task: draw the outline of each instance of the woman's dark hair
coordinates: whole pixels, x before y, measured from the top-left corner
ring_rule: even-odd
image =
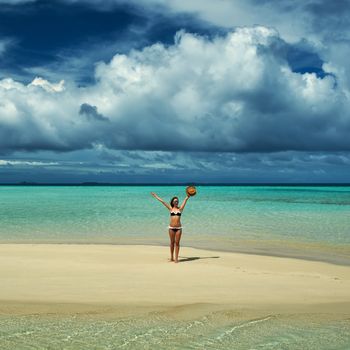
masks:
[[[170,202],[171,207],[175,206],[173,205],[173,201],[176,199],[178,199],[178,197],[177,197],[176,196],[172,198]]]

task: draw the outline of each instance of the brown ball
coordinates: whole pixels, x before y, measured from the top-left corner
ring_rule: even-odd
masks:
[[[190,196],[192,196],[196,195],[196,188],[193,186],[188,186],[186,189],[186,193]]]

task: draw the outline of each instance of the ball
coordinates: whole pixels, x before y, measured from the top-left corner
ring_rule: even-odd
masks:
[[[192,196],[196,195],[196,188],[193,186],[188,186],[186,189],[186,193],[190,196]]]

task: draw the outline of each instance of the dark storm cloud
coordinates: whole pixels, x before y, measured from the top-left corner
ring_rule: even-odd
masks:
[[[18,152],[10,157],[0,159],[0,182],[34,181],[39,182],[81,182],[86,181],[109,182],[122,182],[126,183],[139,182],[213,182],[243,183],[256,182],[347,182],[350,175],[350,154],[342,152],[326,155],[322,153],[296,152],[280,152],[272,154],[249,154],[193,152],[170,152],[116,151],[99,148],[90,150],[76,151],[60,155],[50,152],[38,152],[34,158],[27,154]],[[101,157],[102,153],[109,157]]]
[[[0,62],[0,78],[12,77],[23,82],[29,83],[36,74],[47,79],[58,79],[73,80],[82,85],[94,84],[94,65],[100,61],[108,61],[117,53],[127,53],[132,49],[139,49],[155,42],[172,43],[175,32],[183,28],[203,34],[208,34],[221,29],[205,24],[189,15],[160,13],[156,16],[142,7],[122,1],[78,1],[43,0],[39,1],[19,1],[15,2],[7,1],[0,8],[0,56],[5,38],[9,44],[5,54]]]
[[[0,0],[0,4],[15,6],[16,5],[21,5],[27,3],[35,2],[38,0]]]
[[[103,114],[98,113],[97,108],[96,106],[92,106],[86,103],[83,103],[80,107],[79,114],[82,115],[87,116],[85,117],[89,120],[108,121],[109,121],[109,118],[102,115]]]
[[[320,0],[318,1],[310,1],[305,3],[304,9],[309,12],[312,16],[313,20],[312,24],[316,29],[322,31],[326,35],[335,39],[340,39],[346,37],[349,39],[349,33],[343,31],[342,28],[349,28],[350,22],[350,0],[340,0],[334,1]]]
[[[272,0],[249,0],[254,7],[266,10],[273,15],[281,15],[281,20],[295,22],[295,16],[299,17],[299,25],[304,29],[304,38],[310,36],[317,37],[321,40],[327,42],[331,40],[340,41],[350,39],[349,33],[350,21],[350,0],[344,0],[331,1],[327,0],[307,0],[303,1],[287,0],[278,1]]]
[[[21,77],[23,81],[28,81],[32,75],[32,70],[39,71],[38,66],[43,71],[45,66],[52,70],[60,68],[62,76],[66,70],[67,75],[72,72],[77,80],[83,82],[91,81],[91,73],[96,61],[110,58],[117,52],[118,42],[122,50],[128,40],[131,44],[135,39],[132,30],[135,26],[144,26],[147,20],[131,10],[126,6],[119,6],[108,12],[102,12],[78,2],[70,3],[59,1],[33,1],[27,2],[10,3],[0,8],[0,37],[10,37],[16,39],[15,43],[0,62],[0,71]],[[101,46],[99,50],[93,48],[98,42]],[[94,60],[90,60],[89,49],[94,49],[91,53]],[[83,47],[86,51],[82,56],[81,52]],[[111,45],[113,52],[108,51]],[[78,56],[82,60],[77,62]],[[106,47],[102,48],[105,41]]]

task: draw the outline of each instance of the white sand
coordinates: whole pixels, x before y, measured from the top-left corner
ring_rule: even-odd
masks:
[[[0,249],[0,314],[44,312],[78,312],[82,310],[110,310],[114,307],[125,311],[169,307],[179,308],[190,304],[192,309],[214,306],[221,308],[278,310],[282,312],[302,312],[306,311],[350,314],[350,267],[297,259],[208,251],[185,247],[181,247],[179,264],[168,262],[169,248],[156,246],[81,245],[58,244],[1,244]]]

